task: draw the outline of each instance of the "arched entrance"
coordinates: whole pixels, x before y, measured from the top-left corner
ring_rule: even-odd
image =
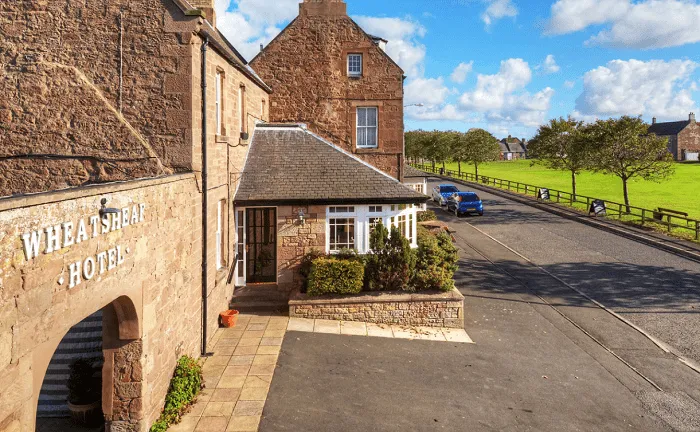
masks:
[[[101,370],[101,409],[105,422],[92,429],[77,426],[73,429],[83,431],[116,430],[121,432],[140,431],[143,414],[142,360],[143,354],[139,317],[133,301],[128,296],[122,296],[98,311],[90,315],[72,327],[58,343],[44,349],[52,349],[47,356],[51,356],[44,369],[41,386],[42,390],[37,402],[37,431],[73,430],[67,403],[64,398],[68,393],[68,386],[70,379],[70,365],[81,358],[95,367],[94,379],[99,383]],[[88,372],[81,374],[85,382],[92,383],[88,366]],[[74,379],[81,377],[80,373],[74,373]],[[98,332],[97,328],[101,330],[101,337],[95,337]],[[98,393],[96,399],[100,398]]]

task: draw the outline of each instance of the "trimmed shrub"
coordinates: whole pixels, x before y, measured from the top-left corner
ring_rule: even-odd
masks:
[[[438,220],[436,213],[432,210],[428,210],[426,211],[422,211],[417,213],[417,221],[419,222],[423,222],[434,221]]]
[[[312,266],[314,261],[318,259],[326,256],[326,254],[320,250],[314,249],[307,253],[302,257],[298,271],[302,279],[302,287],[301,291],[306,292],[308,288],[308,279],[311,272]]]
[[[365,272],[364,265],[360,262],[349,260],[340,260],[333,258],[319,258],[313,262],[308,281],[308,287],[307,292],[309,296],[317,296],[325,294],[357,294],[362,291]]]
[[[179,423],[182,415],[186,412],[204,387],[202,375],[202,368],[196,360],[187,356],[183,356],[178,361],[165,401],[165,406],[160,417],[151,427],[150,432],[163,432],[167,430],[170,425]]]
[[[416,262],[416,255],[411,249],[409,242],[396,227],[391,227],[391,236],[384,224],[378,224],[370,237],[370,247],[372,251],[366,258],[366,288],[373,291],[411,291],[412,287],[410,284],[411,276],[414,271]]]
[[[454,274],[457,270],[458,252],[451,239],[447,233],[442,232],[436,235],[419,226],[417,241],[418,241],[417,260],[415,271],[411,283],[414,289],[418,291],[434,290],[449,291],[455,287],[454,280]]]

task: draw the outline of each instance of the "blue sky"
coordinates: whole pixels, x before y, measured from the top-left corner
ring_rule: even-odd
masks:
[[[467,130],[473,127],[482,127],[497,135],[532,136],[539,125],[551,118],[572,115],[583,120],[641,114],[648,121],[654,115],[661,121],[687,119],[689,111],[700,112],[700,0],[347,0],[349,13],[368,32],[389,39],[388,52],[406,71],[406,102],[425,106],[406,108],[406,128]],[[218,27],[245,55],[253,55],[260,43],[268,43],[297,13],[299,0],[217,0]]]

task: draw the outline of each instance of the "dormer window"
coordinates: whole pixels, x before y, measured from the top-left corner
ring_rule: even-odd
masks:
[[[348,54],[348,76],[353,77],[361,77],[363,73],[363,58],[362,54]]]

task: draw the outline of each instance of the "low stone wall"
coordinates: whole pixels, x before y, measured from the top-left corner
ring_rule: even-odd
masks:
[[[381,324],[458,328],[464,328],[464,312],[463,305],[464,297],[456,289],[448,292],[404,293],[368,293],[357,295],[309,297],[305,294],[298,294],[289,301],[289,317],[367,322]]]

